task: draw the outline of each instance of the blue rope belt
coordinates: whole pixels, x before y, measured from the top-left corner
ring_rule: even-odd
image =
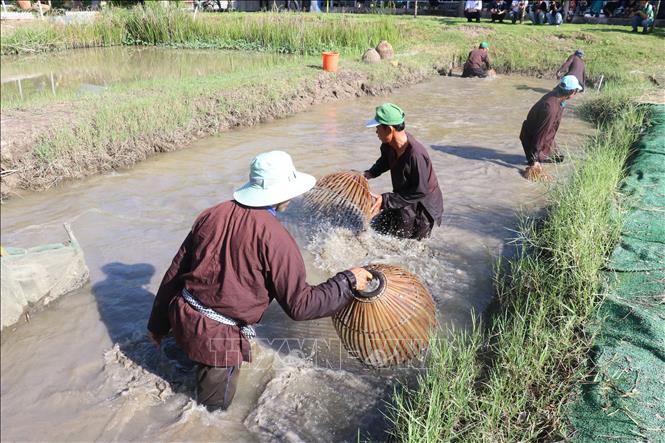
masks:
[[[242,325],[237,321],[221,314],[211,308],[205,306],[200,302],[184,287],[182,291],[182,296],[189,305],[198,312],[205,316],[222,324],[226,325],[239,327],[243,336],[249,340],[251,340],[256,337],[256,333],[253,327],[248,325]]]

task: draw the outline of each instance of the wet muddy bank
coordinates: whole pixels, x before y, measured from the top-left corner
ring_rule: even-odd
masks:
[[[208,95],[182,99],[191,118],[184,118],[167,128],[157,128],[125,137],[99,133],[94,126],[105,124],[95,118],[93,110],[77,109],[77,104],[54,104],[35,110],[11,110],[2,112],[2,197],[6,198],[25,190],[45,190],[68,180],[130,167],[154,154],[187,148],[192,141],[236,127],[248,126],[286,117],[306,110],[314,105],[347,98],[389,93],[397,88],[417,83],[438,73],[435,65],[429,69],[403,63],[396,66],[386,64],[380,67],[378,76],[368,67],[361,69],[343,69],[334,74],[323,72],[317,67],[312,66],[296,80],[277,87],[265,80],[229,90],[217,90]],[[165,106],[159,96],[148,92],[145,102],[141,106]],[[136,118],[151,118],[139,106],[125,110]],[[121,132],[126,119],[121,118],[113,132]],[[54,152],[60,147],[74,155],[63,155]],[[73,148],[78,142],[81,146]]]

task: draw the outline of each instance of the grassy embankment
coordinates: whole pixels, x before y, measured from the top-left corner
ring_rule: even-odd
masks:
[[[585,158],[575,163],[570,179],[554,184],[548,194],[548,211],[542,220],[525,219],[518,231],[519,256],[499,265],[496,277],[497,307],[483,328],[477,328],[469,333],[452,332],[452,338],[435,341],[427,371],[416,390],[397,393],[394,412],[395,433],[399,441],[418,442],[453,441],[554,441],[571,437],[571,430],[565,418],[565,408],[590,369],[586,365],[591,338],[583,330],[603,298],[599,272],[617,240],[621,221],[618,206],[617,186],[624,173],[624,165],[643,122],[644,111],[628,101],[617,107],[609,120],[602,117],[617,91],[607,91],[607,95],[586,103],[581,111],[599,124],[596,135],[585,145]]]
[[[147,79],[110,87],[101,94],[58,97],[46,94],[24,102],[2,101],[2,113],[42,112],[52,106],[59,112],[49,113],[47,120],[54,122],[33,139],[24,141],[24,150],[3,163],[3,168],[20,171],[14,176],[17,188],[44,188],[61,181],[132,164],[155,152],[177,149],[195,137],[216,132],[238,124],[250,124],[305,109],[309,104],[341,97],[380,92],[417,81],[460,64],[468,50],[484,38],[492,43],[491,51],[498,71],[549,75],[576,47],[584,47],[588,54],[590,78],[604,74],[608,80],[625,79],[639,85],[644,81],[628,72],[649,55],[658,37],[628,35],[606,27],[567,26],[560,28],[482,24],[469,26],[455,19],[341,15],[322,16],[289,14],[200,14],[195,22],[187,12],[157,7],[130,10],[110,10],[93,23],[71,25],[41,24],[36,28],[20,28],[12,33],[3,33],[0,46],[2,54],[21,54],[81,47],[137,44],[195,48],[237,48],[300,54],[304,57],[223,75],[190,76],[178,79]],[[394,43],[400,65],[365,65],[358,61],[362,52],[384,38]],[[334,48],[342,53],[341,71],[335,75],[323,73],[316,67],[320,64],[319,51]],[[645,74],[655,73],[661,67],[654,63]],[[603,32],[591,32],[599,27]]]

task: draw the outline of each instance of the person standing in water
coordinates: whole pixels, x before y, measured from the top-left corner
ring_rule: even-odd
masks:
[[[480,43],[479,48],[470,51],[468,58],[464,65],[462,77],[479,77],[483,78],[493,74],[493,70],[491,68],[491,62],[488,53],[489,44],[484,41]]]
[[[574,75],[584,91],[585,79],[585,64],[583,60],[584,56],[584,50],[578,49],[572,54],[571,54],[561,67],[557,70],[557,78],[560,78],[566,75]]]
[[[393,192],[377,195],[372,209],[373,227],[379,232],[396,236],[420,240],[429,236],[434,225],[440,225],[443,212],[443,200],[437,177],[433,169],[431,160],[425,147],[409,133],[405,131],[405,114],[397,105],[386,103],[376,108],[375,118],[365,125],[369,128],[375,127],[377,136],[382,143],[380,147],[381,155],[371,168],[364,172],[364,176],[370,180],[390,170],[393,188]]]
[[[541,162],[558,162],[563,161],[563,155],[558,153],[555,139],[567,100],[574,96],[582,89],[576,77],[571,74],[563,77],[558,85],[551,91],[543,96],[530,110],[525,121],[523,122],[520,137],[528,165],[524,174],[526,178],[534,179],[544,176]]]
[[[251,361],[249,339],[255,335],[251,325],[259,322],[271,301],[275,299],[293,320],[307,320],[331,316],[353,299],[353,290],[362,290],[373,276],[364,268],[354,268],[337,274],[325,282],[313,287],[307,283],[304,261],[294,239],[276,217],[276,213],[286,209],[291,199],[306,192],[314,186],[316,180],[312,176],[296,171],[290,156],[280,150],[258,155],[251,163],[249,181],[233,193],[234,200],[223,202],[204,211],[199,215],[164,276],[154,301],[148,325],[149,336],[156,345],[172,330],[177,343],[192,360],[198,363],[197,376],[197,401],[211,410],[228,408],[234,398],[242,361]]]

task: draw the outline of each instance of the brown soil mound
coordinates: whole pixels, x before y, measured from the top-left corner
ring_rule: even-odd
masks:
[[[386,41],[382,41],[377,45],[376,50],[382,59],[392,59],[394,55],[394,51],[391,44]]]
[[[379,53],[373,48],[370,48],[364,53],[362,58],[363,62],[370,64],[375,64],[380,62],[381,61],[381,57]]]

